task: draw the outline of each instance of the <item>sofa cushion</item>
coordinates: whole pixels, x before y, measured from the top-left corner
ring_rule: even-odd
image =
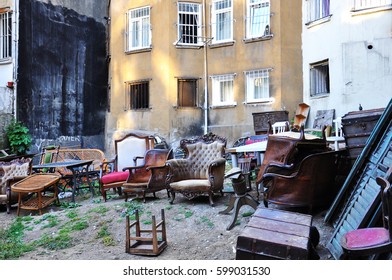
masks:
[[[192,191],[190,192],[199,191],[207,191],[211,188],[211,184],[209,180],[207,179],[191,179],[187,180],[183,180],[176,182],[170,183],[170,188],[175,191]]]
[[[128,177],[129,173],[129,171],[124,171],[122,172],[114,172],[107,174],[103,176],[102,176],[101,180],[103,184],[108,184],[116,182],[126,181]]]

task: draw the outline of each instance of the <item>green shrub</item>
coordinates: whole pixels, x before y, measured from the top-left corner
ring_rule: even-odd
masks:
[[[12,153],[14,153],[18,155],[22,155],[26,153],[29,149],[31,145],[32,141],[31,137],[29,133],[29,129],[22,124],[22,123],[15,120],[13,120],[6,128],[6,134],[9,145]]]

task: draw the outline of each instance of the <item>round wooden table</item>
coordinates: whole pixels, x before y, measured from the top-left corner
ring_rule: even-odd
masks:
[[[60,176],[53,174],[33,174],[16,183],[11,186],[11,190],[18,193],[18,206],[17,215],[19,215],[20,209],[33,210],[38,210],[41,216],[42,214],[42,209],[46,207],[56,200],[59,202],[58,197],[58,189],[57,184],[60,178]],[[22,193],[29,193],[36,194],[36,196],[33,195],[31,198],[26,201],[22,201]],[[43,195],[42,193],[47,190],[53,186],[53,196],[49,195]]]

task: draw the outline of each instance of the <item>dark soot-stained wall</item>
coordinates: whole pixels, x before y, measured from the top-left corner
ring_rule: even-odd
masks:
[[[18,69],[18,87],[17,108],[18,118],[29,127],[34,139],[45,139],[73,138],[81,139],[81,146],[94,146],[104,148],[104,135],[105,115],[107,99],[107,86],[106,37],[104,24],[64,7],[47,4],[37,1],[20,1],[20,25]]]

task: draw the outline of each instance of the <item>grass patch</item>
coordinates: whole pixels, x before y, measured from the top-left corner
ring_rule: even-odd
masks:
[[[22,219],[18,218],[10,225],[10,227],[6,229],[0,229],[0,259],[4,260],[7,259],[18,259],[22,255],[27,252],[31,251],[35,249],[32,245],[28,244],[24,244],[23,240],[24,232],[25,227],[22,222]]]
[[[81,205],[77,203],[62,201],[60,203],[60,208],[66,209],[70,209],[80,207]]]
[[[254,211],[250,211],[242,213],[242,217],[248,217],[252,215],[253,215]]]
[[[52,228],[58,225],[59,224],[59,220],[58,217],[52,214],[44,214],[41,219],[37,220],[36,223],[37,224],[43,223],[45,222],[47,223],[42,226],[42,229],[48,228]]]
[[[103,205],[100,205],[96,207],[89,210],[88,213],[97,213],[102,215],[106,214],[107,211],[108,213],[109,209],[108,207],[107,209],[107,207]]]
[[[42,247],[51,250],[58,250],[68,248],[73,246],[73,240],[68,230],[60,230],[58,234],[52,235],[54,234],[45,234],[38,240],[33,242],[34,245]]]
[[[78,221],[78,222],[72,225],[71,229],[74,230],[80,231],[85,229],[89,227],[88,223],[86,222],[88,221]]]
[[[192,211],[188,209],[182,208],[179,212],[175,218],[174,216],[174,220],[179,221],[183,220],[184,219],[191,218],[189,217],[193,216],[193,211]]]
[[[99,230],[97,234],[97,238],[101,238],[104,245],[107,246],[112,246],[116,245],[116,243],[111,235],[111,234],[108,229],[108,227],[105,223]]]
[[[201,217],[201,222],[204,223],[206,223],[208,227],[213,228],[215,226],[213,222],[208,218],[204,216]]]
[[[67,217],[72,220],[73,219],[75,219],[78,215],[78,211],[77,211],[73,209],[74,210],[71,210],[68,212],[66,214]]]

